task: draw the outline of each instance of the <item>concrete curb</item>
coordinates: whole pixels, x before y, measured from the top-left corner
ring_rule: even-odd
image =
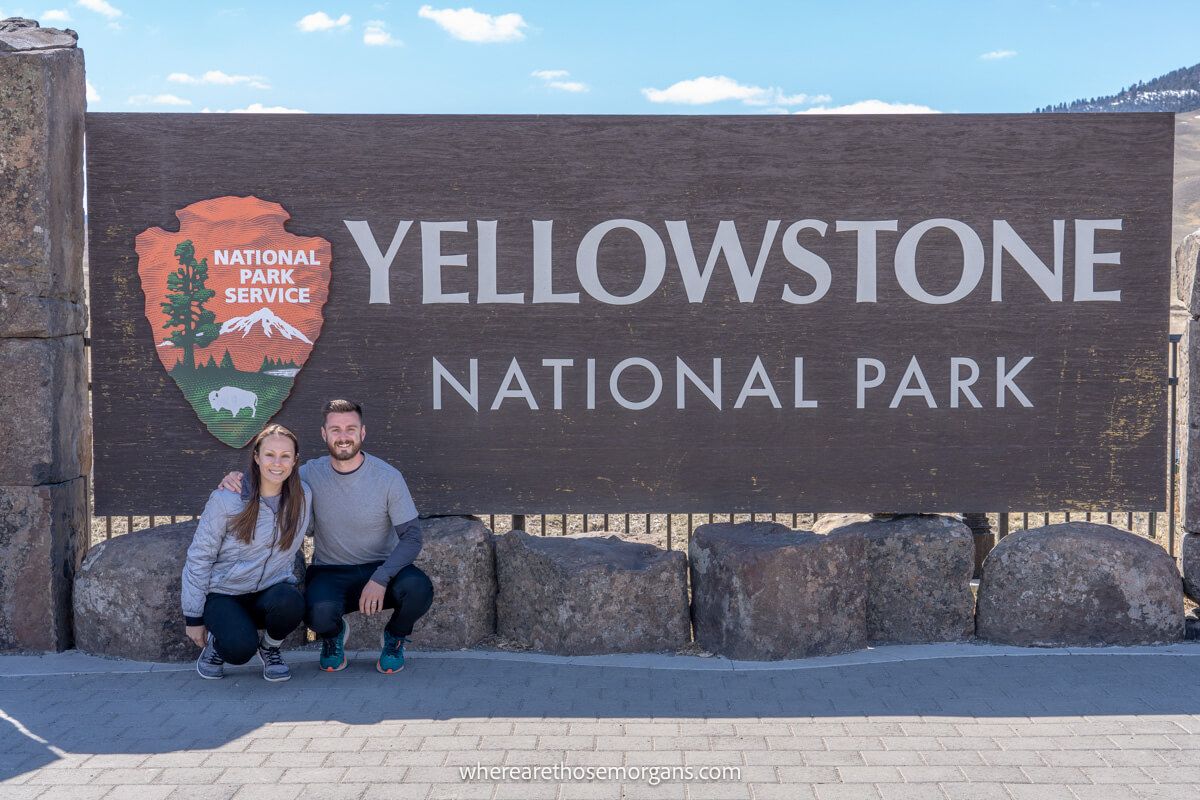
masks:
[[[695,671],[793,671],[941,659],[1015,657],[1077,656],[1200,656],[1200,641],[1157,646],[1077,648],[1028,648],[969,643],[882,646],[840,655],[781,661],[736,661],[721,657],[706,657],[659,654],[624,654],[570,657],[533,653],[487,650],[447,651],[411,651],[406,654],[414,662],[446,660],[490,660],[566,666]],[[191,671],[194,664],[140,662],[101,658],[72,650],[60,653],[0,656],[0,678]],[[309,663],[318,660],[316,650],[295,650],[287,654],[290,663]],[[355,661],[374,661],[376,651],[356,651],[351,654]],[[245,668],[258,668],[257,662]]]

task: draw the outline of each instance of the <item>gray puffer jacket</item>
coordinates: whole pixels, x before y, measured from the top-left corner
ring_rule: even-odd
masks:
[[[245,508],[245,502],[235,493],[219,489],[210,495],[188,551],[182,575],[181,605],[187,624],[201,624],[207,595],[211,593],[238,595],[259,591],[281,582],[296,583],[294,569],[295,554],[301,547],[312,522],[312,499],[310,487],[303,482],[304,506],[297,533],[287,551],[278,548],[279,533],[276,515],[266,503],[261,501],[254,536],[249,544],[239,541],[232,531],[232,520]]]

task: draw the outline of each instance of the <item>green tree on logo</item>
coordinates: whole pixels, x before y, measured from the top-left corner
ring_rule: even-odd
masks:
[[[178,328],[172,332],[169,340],[173,345],[183,348],[184,356],[181,365],[188,370],[195,370],[194,348],[204,348],[217,338],[220,332],[214,312],[204,308],[204,303],[215,296],[215,292],[206,287],[208,272],[207,258],[197,262],[195,258],[195,250],[191,240],[185,240],[176,246],[174,253],[181,267],[167,276],[167,302],[161,303],[162,309],[169,319],[162,328]]]
[[[226,350],[220,364],[220,368],[224,370],[232,370],[236,368],[228,350]]]

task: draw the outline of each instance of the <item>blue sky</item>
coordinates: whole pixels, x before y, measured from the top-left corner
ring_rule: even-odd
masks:
[[[91,111],[289,110],[331,113],[789,113],[819,110],[933,110],[947,112],[1025,112],[1043,104],[1112,93],[1127,84],[1200,62],[1200,4],[1192,0],[1153,2],[1020,2],[751,2],[504,0],[405,2],[222,3],[127,0],[45,0],[39,5],[0,0],[0,16],[28,16],[78,31],[87,59]]]

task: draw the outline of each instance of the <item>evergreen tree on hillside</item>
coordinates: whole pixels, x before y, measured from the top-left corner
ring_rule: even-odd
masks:
[[[1200,64],[1179,69],[1148,81],[1139,80],[1113,95],[1080,99],[1067,103],[1060,103],[1036,109],[1036,113],[1058,113],[1144,111],[1164,111],[1178,113],[1200,109]]]

